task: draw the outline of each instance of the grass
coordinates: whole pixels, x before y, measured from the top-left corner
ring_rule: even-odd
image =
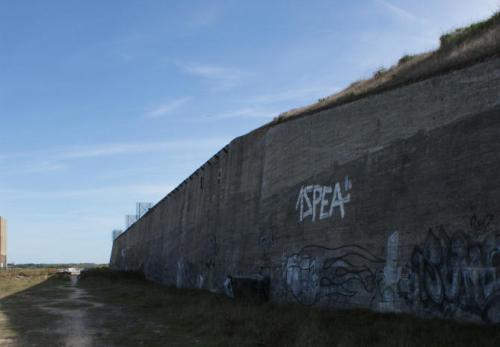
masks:
[[[379,68],[371,78],[354,82],[350,86],[336,94],[319,99],[317,103],[282,113],[271,122],[263,126],[263,128],[286,121],[357,100],[364,97],[396,88],[444,73],[463,68],[496,56],[500,56],[500,12],[496,12],[489,19],[452,31],[441,36],[439,48],[434,51],[420,54],[406,55],[399,59],[398,63],[389,68]]]
[[[426,320],[407,315],[379,314],[364,310],[341,311],[323,310],[294,305],[283,306],[270,304],[258,305],[235,301],[223,296],[202,291],[164,287],[145,280],[140,274],[115,272],[105,268],[85,272],[76,286],[71,285],[69,280],[56,276],[48,277],[45,281],[0,299],[0,346],[4,338],[14,340],[23,345],[66,345],[64,331],[71,334],[74,329],[67,328],[60,332],[60,327],[75,327],[73,317],[84,317],[85,333],[92,338],[91,346],[288,346],[295,347],[320,346],[496,346],[500,345],[500,327],[465,324],[434,319]],[[2,276],[0,283],[17,281],[16,276]],[[72,299],[78,291],[79,299]]]
[[[163,287],[128,274],[121,279],[119,273],[105,269],[95,270],[81,281],[80,285],[103,304],[100,314],[108,330],[117,331],[116,327],[127,325],[127,330],[108,337],[110,343],[117,345],[134,346],[142,341],[144,345],[152,346],[175,341],[180,345],[223,346],[427,346],[500,346],[500,327],[465,324],[435,319],[425,320],[402,314],[380,314],[364,310],[338,311],[314,309],[295,305],[284,306],[268,304],[258,306],[243,302],[236,302],[223,296],[201,291]],[[121,320],[112,319],[109,307],[119,308]],[[110,316],[106,319],[106,310]]]
[[[452,48],[464,43],[468,40],[472,39],[475,36],[480,35],[485,33],[496,26],[500,25],[500,12],[496,12],[493,16],[486,20],[480,22],[474,23],[466,27],[459,28],[449,33],[444,34],[440,38],[440,49],[447,49]]]
[[[417,56],[413,55],[410,55],[406,54],[398,60],[398,65],[400,65],[405,64],[409,62]]]
[[[46,280],[56,272],[56,269],[15,269],[4,271],[0,271],[0,299],[7,296],[21,291],[27,288],[32,287]]]
[[[28,269],[16,269],[0,272],[0,346],[3,342],[8,346],[26,345],[53,346],[57,346],[56,340],[53,335],[46,333],[53,329],[53,324],[56,317],[41,310],[36,305],[41,297],[46,299],[55,294],[53,290],[56,284],[60,284],[62,280],[55,276],[55,269]]]

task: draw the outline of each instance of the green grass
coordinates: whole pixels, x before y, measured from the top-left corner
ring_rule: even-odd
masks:
[[[258,306],[242,302],[236,302],[225,297],[201,291],[162,287],[139,278],[132,278],[129,273],[125,279],[107,269],[92,276],[88,276],[79,284],[98,300],[107,305],[97,310],[108,330],[116,332],[106,338],[115,345],[134,346],[143,341],[145,345],[161,345],[168,342],[188,346],[194,344],[205,346],[424,346],[500,346],[500,327],[465,324],[435,319],[427,320],[400,314],[379,314],[365,310],[339,311],[314,309],[295,305],[284,306],[268,304]],[[105,308],[108,306],[120,309],[122,319],[113,319],[113,313]],[[127,325],[126,331],[119,331],[118,326]]]
[[[405,55],[399,59],[398,63],[388,68],[379,68],[370,78],[357,81],[338,93],[318,99],[317,103],[283,112],[271,122],[261,128],[268,127],[299,117],[360,99],[364,97],[407,85],[419,81],[456,70],[465,68],[474,64],[499,56],[500,52],[500,46],[497,41],[500,34],[500,12],[496,12],[488,19],[450,32],[441,36],[440,41],[440,47],[435,51],[419,54]]]
[[[34,286],[44,281],[55,273],[56,269],[14,269],[6,271],[0,271],[0,299],[7,296],[18,292],[23,290]]]
[[[441,46],[440,49],[445,49],[453,47],[465,42],[470,39],[474,36],[479,35],[496,26],[500,24],[500,12],[496,12],[495,14],[488,19],[480,22],[474,23],[466,27],[460,28],[453,31],[449,33],[445,34],[440,37],[440,42]]]
[[[62,283],[63,280],[52,275],[50,271],[40,270],[42,271],[24,271],[24,277],[12,276],[3,274],[0,278],[0,340],[5,339],[14,341],[14,346],[63,346],[56,333],[51,333],[54,329],[54,325],[57,321],[57,316],[40,309],[37,304],[54,293],[54,288]]]
[[[416,57],[415,55],[411,55],[407,54],[405,55],[398,60],[398,64],[397,65],[405,64],[406,63],[410,61]]]
[[[63,277],[54,276],[33,286],[0,299],[0,339],[11,338],[23,345],[59,346],[65,344],[66,338],[59,328],[67,326],[68,317],[84,316],[85,330],[92,339],[93,346],[306,346],[500,346],[500,327],[465,324],[435,319],[427,320],[406,315],[390,314],[379,314],[364,310],[339,311],[315,309],[296,305],[257,305],[235,301],[223,296],[197,290],[168,288],[144,280],[140,274],[115,272],[104,268],[85,272],[76,287]],[[16,281],[16,276],[0,278],[0,283]],[[78,300],[70,299],[79,293]]]

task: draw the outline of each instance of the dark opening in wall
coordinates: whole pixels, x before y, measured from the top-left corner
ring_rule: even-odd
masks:
[[[204,186],[204,177],[202,176],[200,176],[200,189],[203,190]]]
[[[217,175],[217,183],[220,183],[221,182],[222,174],[222,169],[219,169]]]

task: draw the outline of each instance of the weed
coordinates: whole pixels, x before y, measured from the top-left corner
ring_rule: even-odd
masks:
[[[440,49],[445,49],[453,47],[465,42],[475,36],[479,35],[492,28],[500,24],[500,12],[496,12],[493,16],[486,20],[472,24],[466,27],[460,28],[453,31],[445,34],[440,37]]]

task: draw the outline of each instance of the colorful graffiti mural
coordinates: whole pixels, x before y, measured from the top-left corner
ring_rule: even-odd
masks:
[[[403,270],[407,274],[407,278],[399,282],[399,291],[411,308],[416,311],[422,310],[428,313],[438,312],[446,317],[455,317],[467,314],[476,315],[486,322],[496,323],[500,322],[500,233],[493,231],[483,234],[471,232],[456,231],[449,237],[444,228],[440,228],[437,233],[430,229],[423,245],[415,247],[410,260]]]
[[[359,245],[345,245],[335,248],[330,248],[314,245],[308,245],[287,257],[283,267],[284,282],[289,292],[300,304],[313,305],[326,298],[337,300],[341,297],[356,298],[364,304],[381,311],[406,311],[448,318],[474,320],[489,323],[500,323],[500,232],[494,230],[486,231],[492,217],[480,220],[472,216],[471,221],[471,230],[467,231],[458,230],[449,235],[442,226],[436,232],[430,228],[423,244],[415,246],[408,261],[403,264],[400,260],[399,251],[399,231],[394,231],[387,237],[386,258],[376,255],[368,249]]]

